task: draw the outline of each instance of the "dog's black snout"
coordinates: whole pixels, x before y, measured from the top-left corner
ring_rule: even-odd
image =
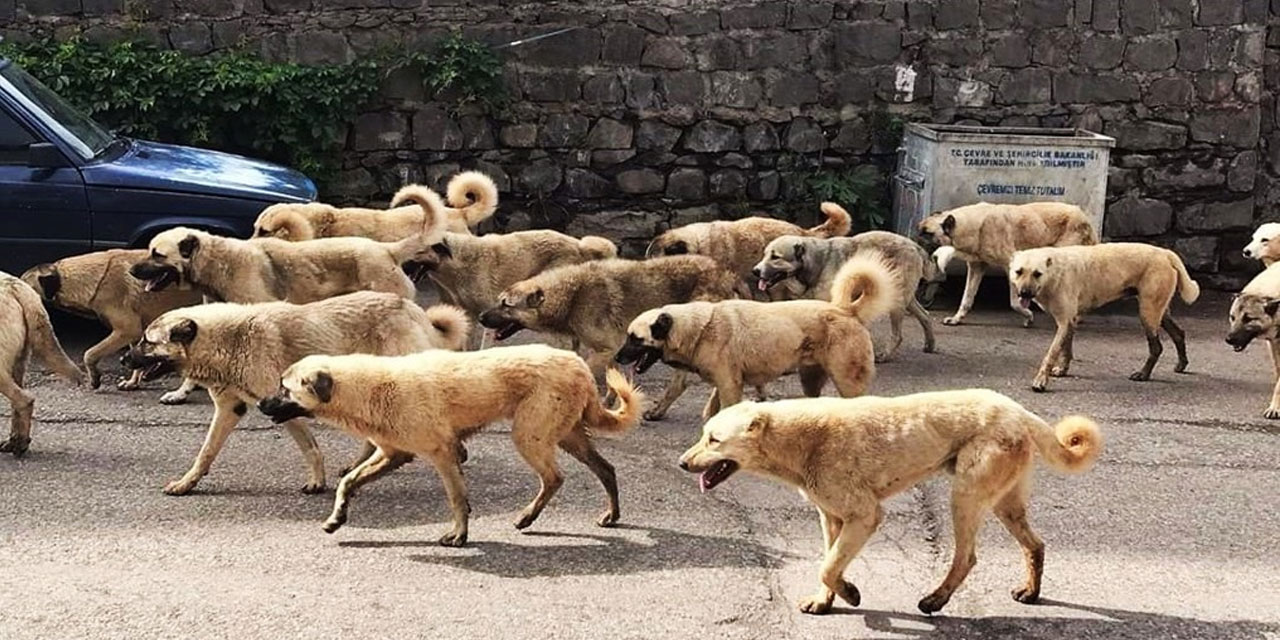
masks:
[[[754,278],[759,279],[763,277],[763,274],[760,268],[756,267],[752,269],[751,273]]]
[[[688,462],[683,459],[679,461],[678,465],[682,470],[687,471],[689,470],[689,466]]]
[[[1251,250],[1247,248],[1242,251],[1244,257],[1249,258],[1253,258],[1253,254]]]

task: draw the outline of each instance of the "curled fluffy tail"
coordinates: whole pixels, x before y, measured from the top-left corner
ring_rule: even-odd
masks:
[[[461,213],[467,227],[473,227],[482,221],[491,217],[497,208],[499,196],[497,187],[493,180],[485,174],[477,171],[467,171],[458,174],[451,179],[447,186],[446,194],[449,205]]]
[[[1197,300],[1200,293],[1199,285],[1190,277],[1182,260],[1176,253],[1169,251],[1168,255],[1171,263],[1178,273],[1179,282],[1178,287],[1181,299],[1187,304],[1192,304]]]
[[[423,223],[420,233],[398,242],[394,252],[400,263],[410,260],[428,246],[438,243],[443,237],[447,220],[446,206],[438,194],[423,185],[413,184],[402,187],[393,197],[390,206],[395,207],[407,204],[416,204],[424,211]]]
[[[1097,424],[1087,417],[1075,415],[1065,417],[1052,429],[1042,420],[1030,413],[1032,421],[1028,428],[1042,457],[1057,470],[1073,473],[1086,471],[1092,466],[1101,452],[1103,439]]]
[[[616,258],[618,254],[617,246],[608,239],[598,236],[592,236],[588,235],[579,239],[578,243],[579,251],[583,256],[593,260]]]
[[[889,311],[899,304],[896,282],[897,273],[879,251],[863,251],[856,254],[844,263],[833,279],[831,291],[831,303],[846,310],[864,324]]]
[[[56,337],[40,296],[29,286],[14,278],[11,289],[22,310],[26,327],[26,339],[34,354],[51,370],[58,375],[78,385],[83,382],[83,373],[68,357]]]
[[[850,214],[842,207],[832,202],[825,202],[820,205],[821,210],[826,217],[825,221],[821,224],[808,230],[808,234],[817,237],[828,238],[846,236],[852,228],[852,222]]]
[[[598,432],[619,433],[628,430],[638,422],[645,395],[629,381],[616,369],[611,368],[606,371],[606,385],[620,399],[617,409],[606,409],[598,402],[591,402],[587,407],[584,418],[584,425],[591,431]]]
[[[465,347],[467,339],[471,329],[471,322],[464,310],[455,306],[446,304],[438,304],[430,307],[425,310],[428,321],[435,330],[439,332],[439,338],[436,342],[435,347],[452,350],[461,350]]]

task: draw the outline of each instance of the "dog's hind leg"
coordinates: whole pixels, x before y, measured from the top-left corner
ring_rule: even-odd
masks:
[[[209,470],[213,461],[217,456],[228,437],[240,420],[241,416],[247,411],[247,406],[240,399],[229,394],[211,394],[214,405],[214,414],[204,442],[192,466],[181,478],[166,485],[164,492],[169,495],[184,495],[190,492]]]
[[[1167,312],[1161,320],[1161,326],[1170,337],[1174,343],[1178,360],[1174,370],[1178,373],[1184,373],[1189,363],[1186,350],[1185,333]]]
[[[301,451],[308,470],[308,478],[302,489],[302,493],[311,494],[318,493],[324,490],[325,484],[325,471],[323,461],[323,456],[313,436],[310,431],[300,419],[286,421],[283,426],[295,442]]]
[[[131,336],[121,331],[113,329],[110,334],[102,340],[85,351],[83,359],[83,363],[88,374],[89,388],[98,389],[101,383],[101,373],[98,366],[103,357],[112,354],[129,345],[131,341]],[[130,388],[122,383],[117,387],[124,391]]]
[[[718,391],[713,386],[712,391],[704,405],[701,415],[704,422],[708,420],[719,412],[721,408]]]
[[[439,538],[439,542],[442,546],[459,547],[465,545],[468,535],[468,522],[470,510],[467,491],[456,453],[456,447],[448,445],[426,453],[440,477],[450,504],[454,522],[453,530]]]
[[[688,385],[688,376],[687,372],[676,370],[668,381],[662,397],[654,406],[644,412],[643,419],[657,421],[663,419],[671,406],[684,392]]]
[[[903,340],[902,327],[902,323],[905,316],[904,310],[900,309],[896,309],[889,312],[888,316],[890,323],[890,346],[874,356],[874,358],[877,363],[890,361],[895,358]]]
[[[613,465],[600,455],[593,445],[589,436],[582,428],[577,427],[558,445],[565,451],[582,463],[599,479],[607,494],[608,506],[606,511],[597,519],[596,524],[601,527],[610,527],[617,523],[620,517],[620,511],[616,473]]]
[[[798,372],[804,394],[809,397],[817,397],[821,395],[822,391],[828,380],[828,376],[826,370],[822,367],[818,365],[811,365],[799,367]]]
[[[1269,340],[1269,344],[1272,357],[1276,372],[1276,380],[1271,401],[1268,407],[1264,412],[1264,417],[1268,419],[1280,419],[1280,340]]]
[[[995,515],[1020,545],[1023,550],[1027,573],[1027,579],[1024,586],[1012,591],[1012,599],[1025,604],[1034,604],[1039,599],[1044,562],[1045,545],[1030,527],[1027,516],[1027,504],[1030,491],[1029,479],[1025,475],[994,506]]]
[[[858,553],[878,526],[882,517],[882,511],[878,503],[871,503],[854,510],[857,515],[842,518],[838,533],[826,551],[820,574],[822,589],[817,595],[800,603],[801,612],[819,614],[828,612],[833,599],[828,596],[828,592],[838,595],[850,605],[855,607],[860,605],[860,593],[856,587],[845,580],[843,574],[848,565]]]
[[[350,501],[357,489],[398,468],[413,458],[411,454],[392,450],[389,454],[386,450],[375,447],[374,452],[354,468],[341,479],[336,490],[333,510],[323,527],[325,532],[332,533],[346,523]]]
[[[924,335],[924,344],[923,351],[926,353],[934,353],[936,350],[936,342],[931,319],[926,310],[921,303],[914,299],[911,299],[906,307],[908,312],[917,320],[920,325]]]
[[[987,264],[980,262],[968,262],[966,283],[961,302],[956,314],[943,320],[943,325],[959,325],[970,311],[974,303],[978,289],[985,274]]]
[[[8,370],[0,373],[0,394],[6,397],[11,404],[11,430],[7,440],[0,442],[0,452],[9,452],[15,457],[22,457],[29,448],[32,420],[35,398],[21,387],[25,372],[25,353],[18,353],[16,362]]]
[[[1140,298],[1139,313],[1141,322],[1148,344],[1148,356],[1141,369],[1131,374],[1128,379],[1135,381],[1146,381],[1150,379],[1151,372],[1161,356],[1163,349],[1159,335],[1161,320],[1164,314],[1162,310],[1153,309],[1151,304],[1144,298]]]

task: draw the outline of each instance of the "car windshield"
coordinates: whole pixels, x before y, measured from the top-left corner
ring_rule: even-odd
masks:
[[[84,113],[72,106],[45,85],[12,62],[0,60],[0,85],[8,85],[11,94],[27,108],[47,115],[47,123],[56,130],[62,139],[66,140],[83,159],[91,159],[106,150],[116,138],[109,131]]]

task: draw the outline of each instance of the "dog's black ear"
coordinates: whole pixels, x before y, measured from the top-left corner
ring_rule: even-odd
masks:
[[[61,287],[61,277],[59,272],[52,269],[49,273],[37,276],[37,280],[41,288],[42,297],[48,300],[53,300],[57,295]]]
[[[769,415],[762,413],[757,413],[752,419],[746,430],[749,434],[753,432],[758,433],[764,430],[769,425]]]
[[[806,250],[804,244],[796,244],[793,250],[794,258],[798,260],[803,259]]]
[[[442,241],[431,246],[431,248],[438,256],[445,258],[452,258],[453,256],[451,250],[446,241]]]
[[[1264,305],[1264,312],[1268,315],[1274,317],[1276,314],[1277,310],[1280,310],[1280,299],[1273,299],[1267,301]]]
[[[673,323],[673,317],[668,313],[659,313],[658,316],[650,327],[650,334],[653,339],[658,340],[664,340],[669,336]]]
[[[665,248],[663,252],[666,256],[680,255],[684,255],[689,253],[688,245],[685,241],[681,240],[672,243]]]
[[[334,385],[334,380],[331,374],[325,371],[319,371],[310,386],[312,391],[320,401],[326,403],[331,401]]]
[[[172,342],[185,345],[193,342],[197,335],[198,331],[198,327],[195,321],[189,318],[182,321],[170,329],[169,340]]]
[[[187,259],[191,258],[198,247],[199,243],[199,239],[194,235],[189,235],[178,243],[179,252],[182,258]]]
[[[545,299],[545,294],[543,289],[539,288],[530,293],[526,298],[526,306],[530,308],[536,308],[542,305]]]
[[[954,215],[948,215],[942,220],[941,228],[944,233],[951,236],[956,226],[956,221]]]
[[[1052,265],[1052,261],[1051,256],[1050,258],[1046,258],[1045,263],[1045,267],[1049,267]]]

